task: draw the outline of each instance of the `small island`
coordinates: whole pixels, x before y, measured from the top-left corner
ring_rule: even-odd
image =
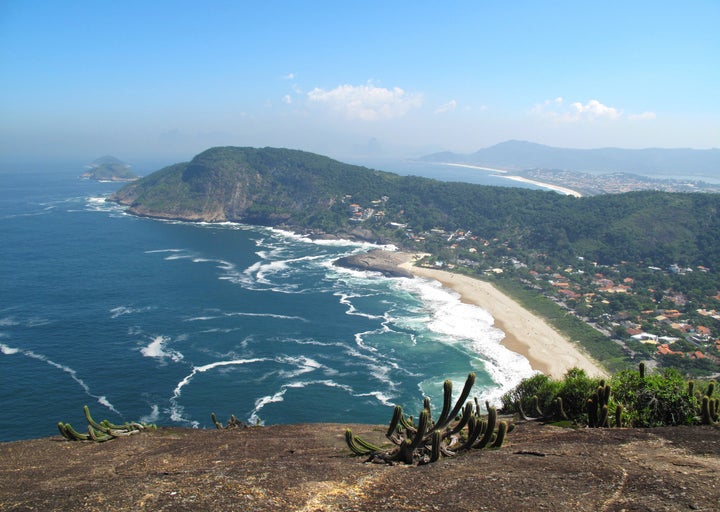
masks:
[[[89,169],[81,175],[81,178],[102,181],[127,182],[136,180],[140,177],[130,170],[130,165],[112,156],[104,156],[95,160],[86,166]]]

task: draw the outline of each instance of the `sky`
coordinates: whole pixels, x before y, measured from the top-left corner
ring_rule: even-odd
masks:
[[[0,0],[0,162],[63,159],[92,160],[108,153],[131,163],[135,159],[181,161],[217,145],[286,147],[307,150],[346,160],[362,156],[411,157],[447,150],[466,154],[511,139],[575,148],[720,147],[720,1],[492,1],[277,1],[80,1]]]

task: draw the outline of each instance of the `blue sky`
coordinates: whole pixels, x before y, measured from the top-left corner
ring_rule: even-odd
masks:
[[[214,145],[282,146],[314,151],[342,159],[374,153],[386,156],[415,156],[441,150],[471,152],[512,138],[565,147],[720,147],[720,4],[717,0],[676,2],[650,1],[469,1],[315,2],[285,1],[123,2],[0,0],[0,160],[70,158],[91,159],[107,153],[128,160],[144,158],[182,160]]]

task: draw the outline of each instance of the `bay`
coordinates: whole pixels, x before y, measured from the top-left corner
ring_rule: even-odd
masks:
[[[395,404],[401,404],[412,414],[418,413],[424,396],[430,396],[436,407],[441,404],[443,379],[451,378],[458,393],[469,371],[477,372],[476,393],[480,399],[494,400],[532,372],[527,361],[499,345],[503,335],[485,310],[461,303],[457,295],[428,280],[392,278],[333,267],[334,259],[374,247],[347,241],[318,242],[273,229],[237,224],[198,224],[150,220],[127,215],[121,208],[104,200],[121,185],[80,180],[75,171],[52,170],[0,173],[0,408],[0,441],[55,435],[58,420],[84,428],[83,405],[87,404],[96,418],[119,422],[135,420],[203,428],[211,427],[211,411],[223,422],[232,414],[249,423],[274,424],[308,422],[387,423]]]

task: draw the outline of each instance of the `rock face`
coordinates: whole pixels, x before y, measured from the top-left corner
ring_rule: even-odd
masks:
[[[103,443],[67,442],[58,437],[0,444],[0,510],[59,510],[112,511],[149,510],[185,511],[206,510],[275,512],[279,510],[341,512],[405,510],[422,512],[440,510],[513,512],[527,510],[588,512],[629,510],[642,511],[716,510],[720,499],[720,429],[711,427],[672,427],[653,429],[564,429],[532,423],[519,423],[500,449],[470,453],[423,466],[365,464],[361,458],[351,456],[342,436],[346,427],[373,443],[382,442],[386,426],[322,424],[293,425],[223,430],[161,429]]]
[[[412,273],[398,266],[398,265],[407,261],[407,255],[404,253],[398,253],[380,250],[364,253],[341,258],[335,261],[334,265],[358,270],[373,271],[381,273],[387,277],[395,277],[412,278],[414,277]]]

